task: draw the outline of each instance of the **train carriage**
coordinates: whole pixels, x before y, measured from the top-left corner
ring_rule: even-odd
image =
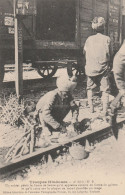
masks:
[[[54,75],[59,65],[60,66],[67,66],[69,75],[71,73],[71,67],[73,67],[79,72],[84,71],[84,57],[82,53],[82,49],[87,38],[94,33],[91,27],[91,23],[92,19],[96,16],[101,16],[105,18],[106,22],[106,34],[110,36],[112,41],[112,46],[115,54],[117,50],[121,41],[121,32],[122,34],[121,25],[122,24],[121,17],[121,0],[29,0],[19,0],[16,2],[20,5],[24,3],[28,6],[27,9],[32,9],[31,12],[35,10],[35,14],[25,14],[24,12],[22,17],[21,15],[21,21],[23,29],[23,38],[24,42],[23,46],[23,62],[31,62],[33,66],[37,69],[39,74],[43,77],[50,77]],[[1,0],[0,5],[0,57],[2,65],[10,63],[14,63],[14,31],[13,0]]]

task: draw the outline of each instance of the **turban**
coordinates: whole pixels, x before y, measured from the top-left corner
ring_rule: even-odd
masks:
[[[75,78],[74,76],[70,78],[66,76],[61,76],[57,78],[56,84],[60,92],[61,91],[73,91],[75,88],[77,84],[76,76]]]
[[[105,19],[102,17],[95,17],[92,22],[92,29],[97,30],[103,30],[105,25]]]

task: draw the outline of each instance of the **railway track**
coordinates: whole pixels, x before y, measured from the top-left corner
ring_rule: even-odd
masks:
[[[98,142],[111,136],[114,136],[114,134],[119,132],[120,128],[125,124],[125,118],[119,118],[118,117],[117,122],[115,125],[115,133],[112,125],[111,127],[108,123],[100,128],[98,127],[94,130],[87,130],[81,134],[80,134],[65,141],[59,142],[60,143],[55,143],[51,145],[46,148],[40,148],[34,151],[33,153],[29,154],[26,155],[20,158],[15,160],[14,162],[8,163],[3,166],[0,167],[0,179],[2,179],[8,176],[17,172],[18,171],[23,169],[29,165],[30,165],[37,162],[45,155],[53,155],[54,152],[55,154],[57,150],[63,151],[64,148],[69,148],[72,144],[74,142],[79,142],[84,145],[87,139],[89,143],[93,145]]]

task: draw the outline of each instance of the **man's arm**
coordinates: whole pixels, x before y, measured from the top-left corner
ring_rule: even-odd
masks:
[[[45,106],[42,112],[43,120],[48,124],[54,129],[57,131],[59,131],[63,133],[67,132],[66,128],[61,124],[56,121],[51,114],[52,107],[54,103],[55,99],[53,97]]]
[[[57,122],[53,117],[51,113],[52,108],[54,104],[55,98],[54,94],[53,96],[52,96],[47,100],[46,104],[43,109],[42,112],[43,120],[48,124],[54,129],[58,129],[60,127],[60,123]]]
[[[111,113],[113,116],[117,108],[117,106],[122,97],[122,94],[119,92],[117,96],[115,98],[111,103],[110,105],[111,111]]]
[[[70,107],[72,114],[72,122],[77,122],[79,113],[79,107],[75,102],[73,98],[72,98],[70,102]]]

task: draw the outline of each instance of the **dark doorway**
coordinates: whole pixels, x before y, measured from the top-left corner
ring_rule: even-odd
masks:
[[[60,41],[75,41],[76,25],[76,0],[37,0],[37,8],[36,27],[36,39],[41,40]]]

